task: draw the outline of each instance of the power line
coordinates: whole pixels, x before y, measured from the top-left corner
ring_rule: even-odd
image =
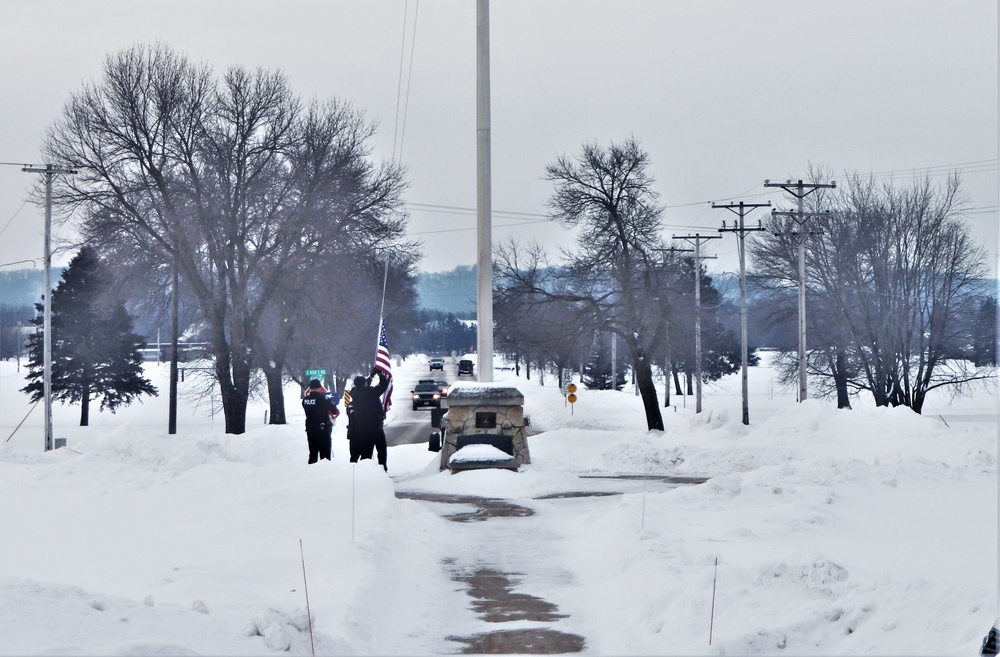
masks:
[[[870,176],[881,177],[890,177],[897,174],[910,174],[930,171],[930,175],[942,175],[951,173],[957,169],[961,172],[974,173],[1000,169],[1000,158],[969,161],[959,163],[868,172]],[[752,195],[748,194],[762,185],[759,183],[739,194],[725,196],[721,195],[707,200],[666,205],[663,209],[672,209],[701,206],[719,202],[724,199],[740,198],[751,199],[782,193],[775,190],[768,190]],[[457,214],[475,214],[476,209],[462,206],[416,203],[411,202],[404,205],[418,211],[453,211]],[[536,213],[505,211],[494,210],[492,215],[512,218],[521,217],[546,217],[547,215]],[[996,209],[996,206],[985,206],[986,210]],[[970,208],[967,212],[978,210],[980,208]]]
[[[876,176],[885,176],[903,173],[909,174],[930,171],[945,170],[949,172],[952,170],[971,169],[980,169],[983,171],[996,170],[1000,161],[997,157],[992,159],[971,161],[959,163],[943,165],[937,165],[899,169],[869,172],[869,175]]]
[[[407,207],[419,211],[438,211],[447,213],[476,215],[477,208],[458,206],[409,202],[404,204]],[[550,216],[539,213],[533,213],[510,211],[493,210],[492,214],[495,216],[504,216],[512,218],[520,217],[543,218],[547,218]]]
[[[7,263],[0,263],[0,267],[5,267],[10,266],[27,263],[32,263],[32,267],[37,266],[35,259],[27,259],[29,260],[24,260],[11,262]]]
[[[4,226],[3,229],[0,229],[0,234],[1,236],[13,220],[20,212],[27,203],[25,200],[22,204],[10,219]]]
[[[393,158],[395,159],[399,121],[399,111],[402,83],[402,74],[405,49],[406,23],[408,8],[408,0],[404,6],[404,15],[403,28],[401,38],[400,63],[397,86],[397,91],[396,110],[394,122]]]
[[[409,1],[404,4],[404,18],[401,39],[400,62],[397,90],[396,113],[394,124],[393,159],[397,161],[401,160],[403,144],[405,137],[405,131],[414,56],[417,18],[419,11],[419,0],[416,0],[412,34],[410,43],[411,47],[406,83],[406,92],[403,107],[403,115],[401,127],[399,114],[401,93],[403,82],[403,67],[405,59],[405,48],[407,28],[408,9]],[[399,147],[397,156],[397,132],[399,137],[398,142]]]
[[[399,160],[402,157],[403,145],[405,137],[405,131],[412,77],[412,72],[414,56],[417,19],[419,11],[419,0],[417,0],[415,7],[413,30],[411,38],[411,50],[407,78],[406,96],[404,103],[403,121],[400,136]]]
[[[477,230],[477,226],[470,226],[472,227],[467,227],[448,229],[412,232],[406,233],[409,235],[419,235],[460,232]],[[531,221],[519,223],[505,224],[493,224],[493,227],[515,227],[527,225],[535,223],[545,223],[549,220],[540,220],[538,221]]]

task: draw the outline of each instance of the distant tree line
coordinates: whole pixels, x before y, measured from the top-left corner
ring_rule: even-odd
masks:
[[[0,359],[8,360],[27,356],[26,347],[26,340],[35,315],[35,304],[44,290],[44,270],[26,268],[12,271],[0,271]],[[52,278],[58,278],[62,268],[52,268]]]
[[[14,270],[0,271],[0,305],[32,307],[44,290],[44,269],[24,268]],[[51,274],[53,280],[58,279],[63,268],[52,267]]]
[[[15,305],[1,304],[0,309],[0,359],[7,360],[21,357],[26,354],[25,350],[26,336],[35,316],[35,308],[31,305]]]
[[[414,322],[404,331],[396,345],[396,353],[403,355],[418,353],[433,355],[456,355],[469,353],[475,350],[477,339],[477,330],[472,322],[458,318],[455,314],[434,310],[421,309],[415,313]]]

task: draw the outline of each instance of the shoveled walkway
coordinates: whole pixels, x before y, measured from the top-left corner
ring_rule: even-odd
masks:
[[[540,525],[526,520],[535,514],[532,509],[503,499],[397,490],[397,497],[428,502],[442,516],[457,523],[475,523],[479,547],[475,553],[450,557],[443,565],[450,571],[453,580],[463,585],[472,600],[471,606],[482,621],[497,628],[467,636],[447,636],[447,640],[463,645],[462,654],[562,654],[582,652],[587,644],[583,636],[559,628],[560,622],[568,618],[554,603],[525,591],[551,591],[572,582],[572,574],[554,566],[550,542],[555,539]],[[602,490],[568,492],[550,495],[539,499],[579,498],[620,494],[611,480],[635,479],[630,475],[599,476],[604,482],[588,481],[587,485]],[[654,477],[659,484],[678,485],[702,483],[704,479]]]
[[[568,616],[559,612],[556,605],[537,596],[515,590],[529,578],[536,587],[546,578],[570,578],[568,573],[553,572],[549,563],[544,569],[534,568],[545,538],[534,531],[520,531],[513,535],[510,523],[533,515],[533,510],[502,499],[416,492],[397,491],[397,497],[435,503],[436,510],[450,520],[460,523],[481,523],[475,529],[483,535],[478,543],[483,548],[472,555],[458,555],[447,560],[444,565],[451,572],[453,580],[464,585],[472,600],[472,608],[483,622],[497,625],[497,629],[465,636],[447,636],[447,640],[465,645],[459,652],[467,654],[560,654],[580,652],[585,646],[584,637],[551,627]],[[539,626],[524,627],[525,621]],[[504,627],[506,623],[517,627]]]

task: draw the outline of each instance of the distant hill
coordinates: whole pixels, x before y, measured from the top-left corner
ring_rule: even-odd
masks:
[[[739,275],[731,272],[709,272],[715,286],[726,300],[735,303],[739,304]],[[979,294],[995,297],[1000,293],[1000,279],[979,279],[974,283]],[[751,276],[747,285],[748,298],[752,300],[760,296],[761,283]],[[793,291],[797,289],[797,285],[791,285],[787,288]]]
[[[439,310],[459,315],[476,312],[476,266],[460,266],[451,271],[434,273],[418,273],[417,280],[418,306],[431,310]],[[41,301],[44,288],[44,273],[41,269],[28,269],[0,271],[0,305],[17,306],[30,306]],[[57,286],[61,278],[63,268],[52,268],[52,281],[53,287]]]
[[[44,289],[44,271],[40,269],[20,269],[9,271],[0,271],[0,305],[17,306],[29,306],[41,302]],[[51,274],[53,288],[57,285],[62,274],[62,268],[53,268]]]
[[[472,266],[459,266],[448,272],[418,273],[416,289],[418,297],[417,302],[418,307],[429,310],[437,310],[462,316],[476,313],[476,298],[477,294],[476,267]]]

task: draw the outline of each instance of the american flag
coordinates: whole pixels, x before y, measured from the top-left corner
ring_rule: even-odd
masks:
[[[380,325],[379,339],[375,363],[375,368],[386,376],[388,380],[387,388],[382,397],[383,410],[387,413],[391,405],[391,398],[393,387],[391,365],[384,322],[383,321]]]

